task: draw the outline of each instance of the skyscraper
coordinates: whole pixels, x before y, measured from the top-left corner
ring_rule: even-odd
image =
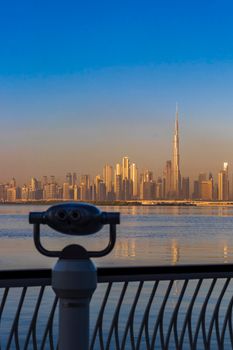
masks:
[[[179,196],[183,199],[187,199],[185,200],[189,199],[190,195],[190,190],[189,177],[183,177],[182,179],[182,183],[181,196]]]
[[[172,190],[172,163],[170,160],[166,162],[166,164],[164,172],[165,187],[164,190],[164,197],[167,199],[171,198]]]
[[[77,176],[76,172],[73,172],[72,181],[72,186],[78,185],[77,184]]]
[[[113,189],[112,187],[113,171],[112,166],[111,166],[108,164],[106,164],[103,169],[103,180],[106,186],[106,190],[107,196],[109,196],[108,194],[111,194]]]
[[[122,164],[122,180],[126,180],[125,179],[129,180],[130,178],[130,165],[129,158],[127,157],[123,157]]]
[[[72,184],[72,175],[70,172],[66,174],[66,183],[68,183],[70,187]]]
[[[218,200],[228,200],[229,198],[229,187],[228,170],[228,164],[229,163],[225,162],[223,164],[223,170],[220,171],[218,175]]]
[[[43,175],[42,182],[42,186],[43,186],[47,185],[48,181],[48,177],[45,175],[44,177]]]
[[[140,199],[148,200],[152,200],[155,199],[156,195],[156,184],[153,180],[153,172],[147,169],[146,169],[140,177]]]
[[[130,176],[132,183],[132,192],[133,198],[137,198],[138,196],[138,189],[139,191],[138,184],[138,169],[135,163],[132,163],[130,166]]]
[[[70,184],[68,182],[64,182],[66,183],[63,183],[63,192],[62,190],[63,194],[63,200],[69,200],[70,198]]]
[[[210,179],[201,181],[200,186],[200,199],[209,201],[213,200],[213,178]]]
[[[130,162],[128,157],[123,157],[122,164],[122,192],[123,200],[129,200],[131,199],[132,189],[130,177]]]
[[[122,198],[122,176],[120,175],[115,175],[115,199],[117,200],[121,200]]]
[[[90,175],[86,174],[85,175],[81,175],[80,186],[80,200],[89,200],[90,198]]]
[[[179,144],[179,131],[178,112],[178,108],[176,105],[176,112],[175,131],[173,141],[173,163],[172,180],[173,184],[172,189],[173,187],[173,197],[177,199],[180,197],[181,183],[180,164]]]

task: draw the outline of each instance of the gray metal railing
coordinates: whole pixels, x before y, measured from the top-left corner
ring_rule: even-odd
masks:
[[[135,350],[168,349],[226,349],[233,348],[233,325],[232,321],[233,297],[233,265],[199,265],[195,266],[183,266],[102,268],[98,268],[98,287],[92,299],[91,306],[91,339],[90,350],[107,349],[131,349]],[[23,270],[19,271],[0,271],[0,349],[57,349],[57,300],[51,288],[51,270]]]

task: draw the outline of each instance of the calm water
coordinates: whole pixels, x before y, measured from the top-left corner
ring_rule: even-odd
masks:
[[[139,265],[199,263],[228,263],[233,262],[233,207],[227,207],[124,207],[101,207],[102,211],[121,211],[121,224],[117,230],[117,243],[113,252],[107,257],[96,261],[97,265],[125,265]],[[17,205],[0,206],[0,235],[1,239],[0,252],[0,268],[31,267],[42,267],[51,266],[54,260],[42,257],[36,252],[32,243],[32,227],[28,222],[28,212],[33,211],[41,211],[46,210],[47,206]],[[44,243],[48,248],[60,248],[74,240],[54,232],[43,226],[42,231]],[[107,244],[108,231],[107,227],[96,235],[79,239],[75,238],[75,242],[83,244],[90,249],[100,249]]]
[[[102,211],[121,211],[121,223],[117,231],[117,243],[113,252],[107,258],[96,259],[96,265],[114,265],[154,265],[194,263],[233,263],[233,208],[229,207],[224,208],[216,207],[211,208],[189,207],[101,207]],[[53,259],[49,259],[41,256],[35,250],[32,240],[32,226],[28,224],[28,212],[33,211],[41,211],[46,210],[46,206],[12,206],[0,206],[0,269],[43,267],[49,267],[54,263]],[[2,319],[1,330],[3,350],[6,346],[6,342],[15,312],[15,302],[19,295],[18,290],[11,290],[11,294]],[[36,288],[32,288],[26,299],[20,325],[21,337],[25,339],[32,311],[32,304],[35,303],[37,293]],[[43,227],[42,232],[44,244],[49,248],[58,249],[74,241]],[[83,239],[75,239],[75,241],[83,244],[90,249],[101,249],[107,244],[108,230],[106,228],[97,234]],[[105,314],[104,322],[107,336],[113,315],[115,306],[122,289],[122,284],[116,284],[112,292]],[[174,285],[171,291],[164,318],[164,328],[168,327],[170,318],[184,282],[178,281]],[[152,284],[149,282],[144,285],[135,315],[136,330],[139,327],[144,310],[151,292]],[[50,288],[45,297],[38,323],[38,334],[41,335],[48,316],[48,306],[54,298],[53,293]],[[120,316],[122,326],[127,318],[138,284],[133,282],[128,290]],[[91,324],[93,328],[96,315],[103,297],[106,286],[100,284],[94,295],[91,308],[92,312]],[[185,295],[179,316],[178,324],[181,328],[187,309],[187,303],[191,298],[196,283],[194,280]],[[197,300],[197,306],[194,310],[192,322],[196,323],[198,319],[200,310],[199,304],[205,294],[209,283],[208,279],[203,285]],[[154,316],[164,296],[168,282],[164,281],[160,285],[156,295],[154,306]],[[220,291],[224,282],[220,280],[213,293],[209,308],[213,311]],[[227,293],[226,304],[231,299],[233,286],[232,282]],[[226,347],[230,348],[230,337],[226,338]],[[214,338],[211,349],[218,349]],[[189,348],[187,339],[185,339],[185,348]],[[143,340],[141,349],[145,349],[145,340]],[[152,312],[151,325],[155,323]],[[132,349],[128,344],[125,349]],[[225,301],[221,307],[226,307]],[[176,349],[173,344],[170,349]],[[4,291],[0,291],[0,297]],[[206,322],[210,322],[208,316]],[[57,327],[57,318],[55,323]]]

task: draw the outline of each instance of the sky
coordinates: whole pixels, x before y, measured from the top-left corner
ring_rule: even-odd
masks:
[[[167,0],[59,1],[37,0],[23,1],[10,0],[0,3],[0,182],[7,181],[13,176],[21,183],[29,180],[31,176],[54,175],[62,178],[68,171],[94,174],[101,173],[104,163],[116,164],[126,155],[141,168],[148,168],[154,171],[156,176],[161,175],[166,160],[171,159],[176,102],[179,106],[181,171],[184,176],[196,177],[198,173],[211,171],[215,174],[221,169],[223,161],[228,161],[231,173],[233,166],[233,41],[232,1],[206,0]]]

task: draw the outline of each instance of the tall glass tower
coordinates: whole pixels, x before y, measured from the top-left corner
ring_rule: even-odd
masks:
[[[179,130],[178,111],[178,105],[176,105],[176,112],[175,129],[173,141],[173,169],[172,173],[173,191],[173,196],[176,200],[180,198],[181,190],[181,181],[180,166],[180,162],[179,143]]]

